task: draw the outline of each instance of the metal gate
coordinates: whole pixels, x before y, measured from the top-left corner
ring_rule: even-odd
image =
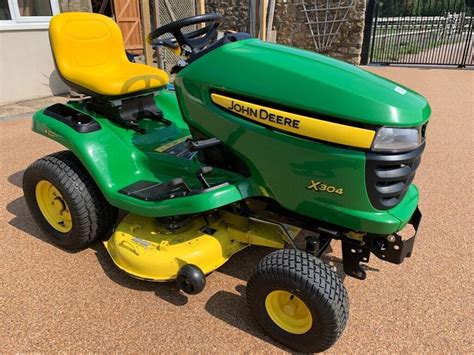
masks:
[[[156,11],[155,7],[158,8],[158,14],[159,18],[154,20],[157,26],[158,27],[180,19],[196,15],[196,0],[155,0],[151,3],[154,13]],[[162,68],[169,73],[173,66],[177,64],[179,57],[171,51],[167,50],[161,50],[158,52],[160,57],[156,59],[160,68]],[[169,33],[163,37],[170,37]],[[186,27],[183,31],[186,32]]]
[[[393,64],[444,65],[463,67],[474,65],[473,34],[474,27],[473,16],[474,0],[369,0],[366,19],[366,28],[362,58],[362,64],[374,63],[386,65]]]

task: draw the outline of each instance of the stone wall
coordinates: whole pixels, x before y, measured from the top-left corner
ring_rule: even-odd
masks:
[[[59,5],[61,13],[66,12],[92,12],[92,5],[91,0],[59,0]]]
[[[274,28],[277,32],[277,42],[315,51],[316,49],[304,12],[301,4],[301,0],[276,0],[275,14],[273,23]],[[328,50],[318,51],[353,64],[359,64],[363,38],[364,23],[366,4],[366,0],[354,0],[354,7],[350,10],[340,28],[339,33],[335,38],[331,46]],[[220,12],[227,18],[223,29],[249,32],[249,0],[206,0],[206,12]],[[310,0],[305,0],[307,7],[312,7],[314,1]],[[329,0],[329,4],[336,5],[341,1],[338,0]],[[318,0],[321,4],[326,5],[326,0]]]

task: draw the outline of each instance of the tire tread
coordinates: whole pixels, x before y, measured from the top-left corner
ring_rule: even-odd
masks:
[[[60,151],[41,158],[29,166],[25,172],[23,179],[23,185],[28,206],[41,227],[51,234],[51,229],[44,225],[46,222],[37,208],[37,204],[34,194],[34,189],[38,180],[44,178],[49,180],[67,196],[70,211],[73,216],[74,232],[68,243],[63,243],[53,236],[52,241],[67,249],[83,249],[97,240],[104,237],[111,228],[117,217],[118,210],[109,204],[78,158],[70,151]]]
[[[331,267],[312,255],[300,250],[292,249],[283,249],[271,253],[262,259],[258,264],[247,285],[247,301],[254,312],[261,312],[266,310],[256,310],[256,296],[261,280],[281,282],[301,290],[305,290],[306,294],[312,295],[318,303],[325,305],[326,313],[322,315],[329,318],[330,329],[325,332],[328,336],[321,339],[314,339],[313,343],[307,344],[300,342],[293,344],[285,344],[299,351],[306,352],[314,352],[326,350],[334,344],[341,335],[347,322],[349,309],[347,292],[340,278]],[[259,323],[263,326],[261,318],[257,316]]]

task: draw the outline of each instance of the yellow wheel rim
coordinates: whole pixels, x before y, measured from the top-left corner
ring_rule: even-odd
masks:
[[[45,180],[42,180],[37,183],[35,191],[37,203],[42,214],[47,221],[53,228],[62,233],[68,233],[72,228],[72,221],[70,211],[67,204],[58,189],[50,182]]]
[[[311,329],[313,322],[312,316],[310,310],[302,300],[293,294],[286,291],[278,290],[268,294],[265,300],[265,305],[267,313],[274,323],[287,332],[294,334],[303,334],[307,332]]]

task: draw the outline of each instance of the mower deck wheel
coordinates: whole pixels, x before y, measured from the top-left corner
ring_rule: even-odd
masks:
[[[292,249],[283,249],[271,253],[261,260],[249,280],[247,286],[247,300],[252,313],[256,316],[258,322],[269,335],[279,342],[295,350],[302,352],[321,352],[332,346],[340,336],[346,324],[349,309],[347,293],[340,278],[330,267],[314,256],[303,251]]]
[[[36,161],[27,168],[23,177],[23,185],[24,195],[29,209],[33,217],[53,243],[65,249],[76,250],[84,248],[95,241],[106,236],[116,221],[118,210],[106,201],[101,192],[81,163],[71,151],[61,151],[42,158]]]

